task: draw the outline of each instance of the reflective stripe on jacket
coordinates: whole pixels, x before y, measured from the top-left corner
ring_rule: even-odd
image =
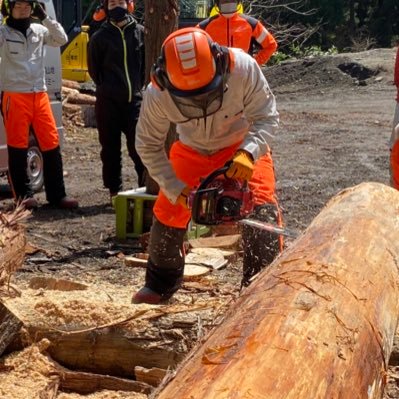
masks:
[[[0,78],[0,86],[2,91],[28,93],[46,91],[47,89],[45,82],[45,72],[44,45],[48,45],[52,47],[60,47],[66,43],[68,39],[63,28],[58,22],[48,17],[42,21],[43,25],[32,22],[28,29],[26,37],[20,32],[7,25],[0,25],[0,55],[1,59]]]
[[[179,140],[184,144],[205,155],[211,155],[236,143],[242,142],[240,147],[252,154],[254,161],[266,154],[269,148],[267,140],[273,137],[279,122],[275,99],[259,66],[253,58],[239,49],[232,49],[234,56],[234,66],[227,80],[227,89],[224,94],[222,106],[216,113],[206,118],[187,120],[179,111],[166,90],[161,91],[150,84],[145,91],[136,132],[136,148],[144,164],[152,177],[159,185],[169,200],[173,203],[186,185],[177,178],[169,162],[164,146],[170,124],[175,122]]]
[[[235,13],[231,18],[227,18],[220,14],[200,22],[197,26],[207,32],[212,38],[212,40],[224,46],[240,48],[252,56],[252,45],[254,41],[261,47],[254,57],[260,66],[265,64],[277,49],[277,42],[271,33],[263,26],[261,22],[254,18],[244,14]]]

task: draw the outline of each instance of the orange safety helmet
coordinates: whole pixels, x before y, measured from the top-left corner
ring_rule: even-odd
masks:
[[[162,46],[161,55],[153,66],[151,72],[151,82],[161,90],[167,90],[183,115],[190,119],[208,116],[220,109],[230,67],[230,54],[229,50],[212,41],[211,37],[202,29],[191,27],[176,30],[166,38]],[[201,115],[197,110],[201,108]]]
[[[107,15],[108,0],[102,0],[101,3],[95,10],[92,17],[94,21],[99,22],[106,19]],[[134,1],[132,0],[126,0],[127,4],[127,10],[129,14],[133,13],[135,9]]]

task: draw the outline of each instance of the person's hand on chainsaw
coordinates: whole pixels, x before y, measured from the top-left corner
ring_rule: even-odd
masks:
[[[179,204],[183,206],[184,208],[188,209],[189,207],[188,201],[191,190],[192,189],[188,186],[186,186],[182,191],[178,197],[176,201],[176,204]]]
[[[246,180],[250,180],[252,176],[254,167],[254,161],[250,153],[244,150],[238,150],[233,157],[229,168],[226,172],[226,176],[229,178]]]

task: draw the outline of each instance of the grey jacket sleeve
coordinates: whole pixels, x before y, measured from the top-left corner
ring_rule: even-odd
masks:
[[[68,38],[61,24],[54,20],[47,16],[41,23],[47,28],[44,37],[44,44],[53,47],[60,47],[68,42]]]
[[[253,157],[256,160],[267,152],[269,148],[268,144],[275,135],[279,122],[279,115],[277,111],[275,98],[269,87],[268,83],[256,61],[254,60],[246,76],[244,100],[244,112],[245,116],[251,124],[249,131],[240,148],[244,149],[250,153]]]
[[[166,92],[161,92],[155,88],[150,84],[144,93],[143,101],[141,106],[140,115],[136,129],[136,148],[144,164],[147,168],[151,176],[159,185],[162,191],[172,203],[175,203],[178,197],[186,184],[178,179],[168,159],[165,149],[165,143],[170,125],[169,121],[162,105],[162,97],[167,95]]]

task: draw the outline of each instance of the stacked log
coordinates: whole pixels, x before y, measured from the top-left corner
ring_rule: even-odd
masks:
[[[88,94],[82,93],[81,85],[77,82],[66,80],[62,80],[62,98],[63,114],[66,120],[73,123],[78,126],[87,127],[96,127],[96,123],[94,109],[96,99],[94,94]]]
[[[250,398],[287,399],[318,399],[333,398],[348,399],[381,398],[386,381],[388,363],[399,316],[399,239],[399,191],[377,183],[365,183],[343,191],[331,200],[302,235],[267,269],[243,293],[227,314],[224,322],[213,330],[205,341],[179,368],[175,376],[159,394],[158,399],[210,399]]]

